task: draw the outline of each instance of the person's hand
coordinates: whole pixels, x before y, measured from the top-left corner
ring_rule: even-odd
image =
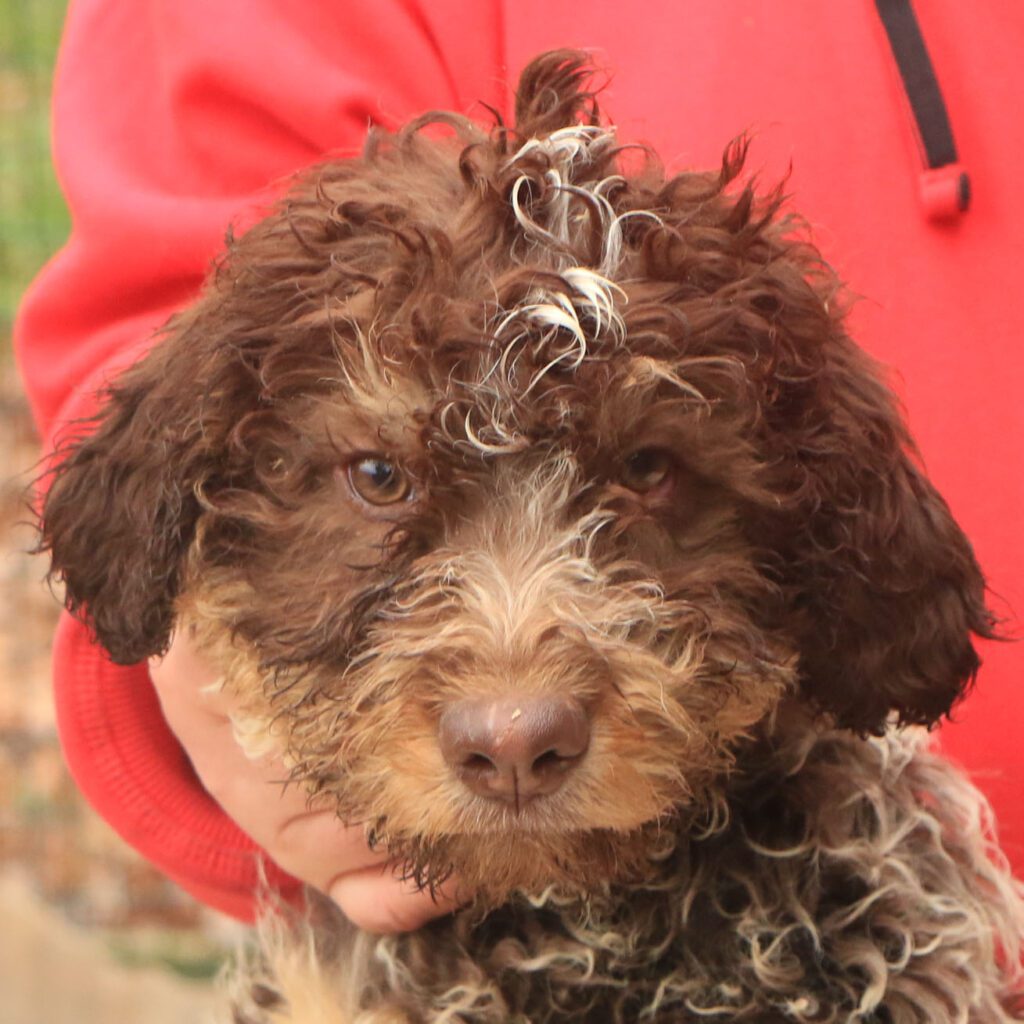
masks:
[[[411,930],[455,908],[455,902],[440,894],[436,899],[395,877],[385,853],[370,851],[360,828],[343,826],[332,809],[311,808],[300,786],[281,786],[289,774],[281,761],[271,756],[251,760],[235,742],[230,721],[231,699],[213,685],[218,675],[200,656],[184,631],[176,634],[165,657],[151,660],[149,668],[166,720],[185,750],[205,788],[224,810],[279,866],[302,881],[328,894],[357,926],[369,931],[385,933]]]

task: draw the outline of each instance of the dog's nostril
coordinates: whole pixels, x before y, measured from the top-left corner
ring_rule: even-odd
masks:
[[[533,797],[551,793],[558,789],[585,753],[589,744],[589,720],[581,705],[570,697],[530,697],[458,702],[445,710],[439,723],[439,741],[443,755],[465,785],[479,795],[520,805]]]
[[[494,763],[490,758],[483,754],[477,753],[470,753],[461,764],[461,768],[471,771],[480,772],[493,771],[497,769]]]
[[[537,772],[541,772],[552,769],[558,770],[569,767],[575,760],[575,757],[567,757],[560,754],[556,750],[552,749],[545,752],[535,759],[531,767],[532,771]]]

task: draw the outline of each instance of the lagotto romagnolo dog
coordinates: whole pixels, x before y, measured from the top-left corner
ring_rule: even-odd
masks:
[[[585,57],[562,51],[536,59],[519,81],[515,125],[484,128],[456,114],[429,114],[395,133],[373,132],[362,157],[326,163],[302,175],[267,218],[230,243],[197,302],[170,322],[160,343],[113,386],[97,422],[67,447],[44,504],[44,538],[73,610],[84,616],[116,660],[130,663],[166,649],[172,629],[190,627],[246,709],[238,729],[248,743],[277,745],[311,794],[329,798],[424,887],[455,875],[468,907],[405,937],[361,936],[322,906],[307,929],[269,928],[264,957],[237,991],[236,1022],[503,1022],[508,1021],[995,1022],[1020,1019],[1021,896],[991,841],[984,802],[967,780],[929,751],[925,732],[961,695],[978,668],[971,637],[994,631],[972,549],[918,466],[891,392],[845,332],[838,284],[773,191],[759,196],[741,174],[745,144],[731,145],[719,170],[666,177],[652,153],[623,146],[599,120]]]

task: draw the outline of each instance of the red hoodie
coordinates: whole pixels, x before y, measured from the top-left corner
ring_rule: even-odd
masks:
[[[1024,479],[1018,448],[1024,432],[1024,304],[1012,299],[1019,284],[1010,242],[1024,240],[1018,169],[1024,164],[1024,4],[1010,0],[974,7],[959,0],[928,0],[917,13],[973,194],[969,210],[956,208],[957,167],[926,173],[905,90],[876,9],[868,0],[783,5],[765,0],[651,0],[636,9],[615,0],[306,0],[73,0],[58,66],[54,119],[56,162],[73,217],[72,237],[28,292],[16,330],[17,350],[37,422],[46,438],[93,407],[95,390],[146,349],[154,329],[195,294],[230,222],[244,218],[276,180],[330,152],[356,152],[370,123],[393,126],[429,108],[453,108],[487,119],[482,103],[508,110],[508,83],[537,52],[557,46],[589,47],[613,73],[602,104],[625,138],[651,142],[672,169],[717,166],[725,142],[743,130],[755,133],[753,160],[768,183],[792,170],[788,187],[824,252],[862,300],[853,312],[852,331],[864,346],[892,366],[930,474],[972,539],[1002,614],[1024,607]],[[259,852],[206,795],[162,718],[144,667],[117,668],[90,644],[83,628],[65,617],[57,638],[54,667],[60,729],[71,769],[89,799],[126,839],[202,900],[243,918],[251,915]],[[1006,851],[1024,869],[1024,743],[1015,731],[1024,726],[1024,647],[987,643],[977,692],[941,731],[942,744],[971,770],[996,807]],[[296,883],[270,866],[270,881],[288,890]]]

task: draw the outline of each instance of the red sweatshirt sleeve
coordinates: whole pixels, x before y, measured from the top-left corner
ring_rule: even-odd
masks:
[[[480,2],[470,14],[452,2],[431,3],[428,17],[414,0],[371,0],[331,4],[294,4],[281,0],[231,0],[211,6],[200,0],[74,0],[58,62],[54,107],[55,160],[72,217],[71,237],[30,288],[16,325],[15,344],[34,416],[49,447],[65,425],[92,412],[98,390],[145,351],[156,328],[194,296],[231,223],[244,222],[279,187],[282,178],[329,153],[358,152],[370,123],[394,124],[433,106],[468,110],[476,98],[501,106],[497,6]],[[251,917],[261,853],[205,793],[163,719],[144,666],[121,668],[110,663],[79,623],[64,617],[53,656],[60,731],[71,770],[90,801],[124,838],[199,898],[238,917]],[[270,865],[266,869],[271,884],[291,892],[298,884]]]

